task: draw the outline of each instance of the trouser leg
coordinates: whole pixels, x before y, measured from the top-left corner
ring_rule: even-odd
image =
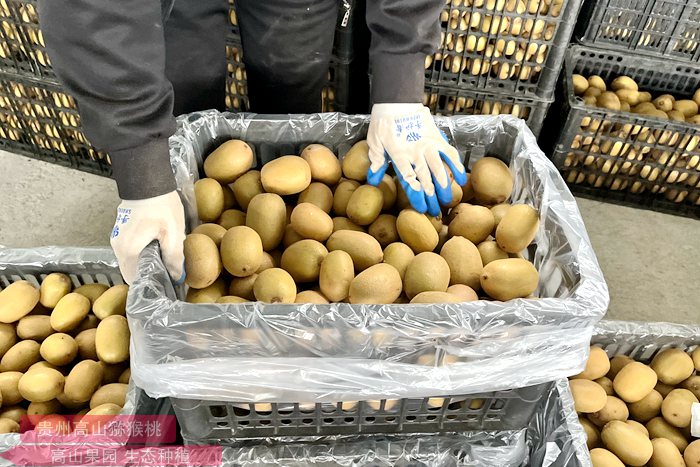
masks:
[[[225,44],[228,27],[228,0],[176,0],[165,25],[166,53],[166,75],[173,85],[175,98],[174,105],[174,114],[178,115],[201,110],[212,109],[225,110],[226,67]]]
[[[246,68],[251,111],[261,113],[312,113],[321,111],[321,91],[326,79],[331,55],[339,0],[236,0],[236,8],[242,40],[243,58]]]

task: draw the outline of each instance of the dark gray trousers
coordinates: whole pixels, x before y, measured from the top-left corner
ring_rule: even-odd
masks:
[[[251,111],[261,113],[312,113],[321,111],[321,91],[325,81],[331,55],[338,7],[337,0],[236,0],[236,9],[244,54]],[[175,0],[165,22],[166,56],[166,75],[173,86],[175,95],[174,110],[175,115],[211,108],[223,110],[225,97],[226,73],[225,45],[228,28],[228,0]]]

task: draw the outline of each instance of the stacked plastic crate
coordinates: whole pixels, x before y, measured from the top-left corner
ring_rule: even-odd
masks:
[[[253,443],[240,447],[228,447],[223,450],[223,463],[224,467],[260,465],[261,459],[271,465],[312,465],[373,467],[382,466],[445,466],[449,465],[484,466],[591,466],[591,461],[587,455],[587,450],[601,447],[600,439],[593,436],[587,439],[588,432],[598,433],[598,428],[586,419],[584,414],[580,415],[586,424],[586,435],[582,436],[582,428],[571,411],[571,399],[565,384],[561,381],[551,385],[556,390],[547,390],[540,399],[527,430],[528,450],[526,463],[506,447],[508,440],[517,434],[504,432],[473,432],[451,433],[428,436],[424,434],[399,436],[395,435],[339,437],[332,441],[321,438],[319,442],[305,443],[296,440],[286,443]],[[594,346],[601,347],[610,357],[623,356],[648,364],[662,351],[672,348],[690,352],[700,346],[700,327],[667,323],[650,323],[615,321],[602,321],[596,329],[592,341]],[[654,438],[669,436],[682,452],[687,443],[694,439],[688,430],[680,430],[669,425],[657,423]],[[490,447],[479,446],[478,442],[489,439]],[[650,431],[661,416],[648,423]],[[553,436],[553,430],[559,432],[559,436]],[[645,418],[629,417],[635,421]],[[667,432],[660,434],[665,425]]]
[[[539,134],[547,111],[553,99],[558,75],[562,65],[565,51],[574,28],[581,0],[446,0],[444,9],[441,14],[442,39],[439,51],[426,59],[426,88],[424,103],[435,113],[441,115],[470,114],[509,114],[525,119],[534,133]]]
[[[670,119],[668,115],[631,108],[634,112],[606,109],[586,104],[581,96],[576,96],[572,82],[572,74],[598,75],[609,85],[618,76],[627,76],[635,80],[641,92],[649,92],[653,98],[666,94],[682,99],[692,100],[700,84],[700,5],[697,1],[683,2],[671,0],[601,0],[590,4],[581,16],[580,45],[572,45],[567,55],[560,98],[563,108],[558,117],[565,124],[554,145],[553,160],[575,193],[597,199],[691,217],[700,217],[700,128],[693,118]]]
[[[322,90],[322,111],[327,112],[348,112],[351,92],[351,65],[353,61],[353,49],[352,24],[356,15],[355,0],[343,0],[339,4],[332,58],[327,75],[326,84]],[[243,50],[235,7],[235,0],[229,0],[229,20],[231,27],[227,41],[226,51],[228,66],[226,98],[226,108],[231,111],[249,111],[250,107],[247,92],[247,79],[243,57]]]
[[[507,162],[516,184],[511,201],[532,204],[542,215],[534,246],[523,252],[540,270],[539,299],[426,305],[272,304],[253,302],[239,304],[185,303],[185,290],[173,287],[155,245],[140,255],[139,274],[130,294],[127,313],[132,333],[132,370],[136,383],[154,397],[171,397],[185,440],[195,443],[255,444],[251,451],[230,451],[232,456],[309,456],[323,452],[360,457],[358,465],[373,465],[361,457],[371,452],[380,460],[386,455],[402,461],[457,456],[457,465],[553,465],[586,465],[584,444],[562,378],[580,371],[586,358],[592,330],[607,308],[609,295],[576,206],[558,173],[540,150],[525,123],[512,117],[484,116],[438,118],[437,123],[470,164],[487,154]],[[298,154],[308,143],[322,143],[342,158],[353,144],[367,137],[368,117],[322,114],[299,117],[258,116],[244,120],[234,115],[203,112],[181,120],[181,127],[171,141],[171,158],[192,230],[197,221],[194,187],[204,160],[222,141],[241,137],[253,148],[258,166],[284,154]]]

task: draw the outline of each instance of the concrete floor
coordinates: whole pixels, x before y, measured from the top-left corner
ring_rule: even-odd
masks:
[[[610,288],[611,303],[608,318],[700,324],[700,221],[592,201],[579,198],[579,205],[594,247]],[[107,245],[118,201],[115,183],[111,180],[0,151],[0,198],[3,202],[0,212],[0,245],[22,247],[45,245]]]

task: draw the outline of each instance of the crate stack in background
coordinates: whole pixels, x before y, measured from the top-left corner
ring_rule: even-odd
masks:
[[[558,95],[561,110],[552,116],[562,130],[553,141],[552,158],[575,194],[610,202],[691,217],[700,217],[700,127],[696,116],[671,113],[665,115],[651,109],[674,109],[662,103],[645,109],[635,107],[646,100],[669,94],[675,100],[687,100],[691,108],[695,92],[700,86],[700,3],[663,0],[603,0],[587,4],[582,13],[576,34],[581,45],[572,44],[569,49]],[[573,74],[600,76],[610,91],[613,80],[621,76],[628,76],[637,83],[640,95],[634,94],[630,103],[630,110],[600,107],[579,91],[577,96],[572,81]]]
[[[581,0],[446,0],[440,19],[441,29],[441,43],[438,52],[426,58],[426,86],[424,102],[435,114],[445,115],[468,114],[509,114],[525,119],[535,134],[539,134],[552,99],[568,42],[573,32]]]
[[[65,93],[55,78],[38,21],[36,1],[32,0],[3,0],[0,5],[0,148],[58,164],[101,175],[109,175],[111,170],[108,156],[93,147],[82,132],[79,115],[73,98]]]
[[[436,115],[472,114],[511,114],[526,120],[533,131],[538,134],[551,101],[567,43],[573,31],[581,0],[448,0],[441,14],[441,44],[437,53],[427,58],[425,63],[426,83],[424,102]],[[0,5],[0,71],[2,75],[0,93],[1,146],[6,149],[94,173],[110,175],[109,156],[94,149],[82,133],[78,114],[72,99],[63,93],[54,75],[39,26],[35,0],[4,0]],[[364,19],[364,1],[344,0],[339,3],[332,60],[322,94],[323,110],[350,113],[364,113],[368,111],[367,51],[369,36]],[[229,24],[226,52],[228,64],[225,105],[229,111],[250,111],[244,55],[234,0],[229,0]]]

